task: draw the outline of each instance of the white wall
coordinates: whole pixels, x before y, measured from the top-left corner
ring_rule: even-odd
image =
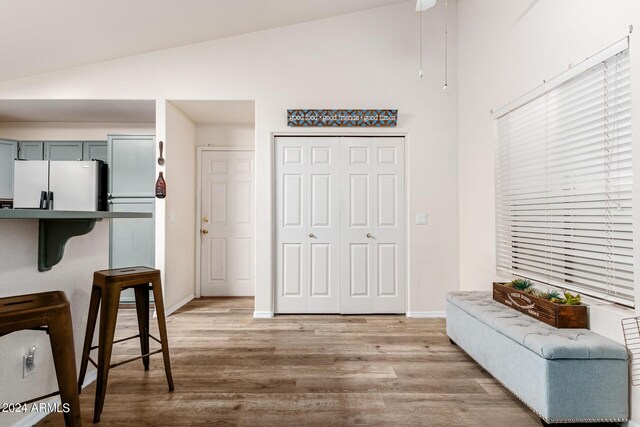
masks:
[[[408,133],[409,205],[408,217],[412,220],[419,211],[429,213],[429,226],[409,226],[410,298],[409,310],[413,312],[444,310],[444,292],[458,288],[458,234],[456,86],[447,93],[442,91],[444,47],[444,3],[440,2],[424,16],[424,78],[418,79],[419,22],[412,1],[353,14],[111,61],[0,84],[0,98],[15,99],[98,98],[121,99],[210,99],[214,100],[251,99],[256,100],[256,254],[256,277],[260,278],[256,290],[256,311],[272,311],[272,292],[273,254],[271,228],[273,213],[271,180],[273,132],[289,131],[286,125],[286,108],[329,108],[400,108],[400,126],[393,131]],[[449,3],[449,64],[450,82],[456,82],[456,1]],[[163,138],[163,121],[157,116],[157,139]],[[161,211],[156,218],[162,222]]]
[[[107,134],[153,134],[155,131],[155,124],[151,123],[90,123],[84,122],[80,123],[66,122],[0,122],[0,137],[10,139],[29,141],[54,141],[58,140],[67,141],[82,141],[107,140]]]
[[[165,208],[165,277],[164,281],[165,307],[169,309],[186,300],[195,296],[195,242],[196,220],[196,199],[195,195],[196,181],[196,126],[186,115],[171,103],[166,102],[166,153],[165,157],[167,192]]]
[[[73,333],[77,368],[79,364],[85,329],[92,283],[93,271],[108,268],[108,221],[97,222],[94,230],[86,235],[71,238],[66,245],[64,256],[61,261],[49,271],[41,273],[37,271],[38,235],[38,220],[0,220],[0,297],[54,290],[63,290],[69,299],[72,309]],[[0,402],[20,402],[55,391],[57,387],[48,335],[42,332],[24,331],[2,337],[0,347]],[[36,345],[36,373],[26,378],[22,379],[22,358],[32,345]],[[0,413],[0,425],[4,426],[11,425],[21,418],[20,414]],[[89,373],[96,370],[89,364]]]
[[[216,146],[227,146],[237,148],[255,148],[255,124],[235,123],[216,124],[206,123],[198,123],[196,126],[196,145],[201,146],[209,145]]]
[[[636,51],[639,40],[640,18],[640,3],[636,0],[588,0],[538,1],[526,15],[521,16],[533,2],[529,0],[464,0],[459,2],[458,15],[458,125],[459,159],[460,246],[460,285],[463,290],[480,289],[489,290],[496,273],[495,264],[494,145],[491,110],[499,108],[547,80],[627,35],[629,24],[635,24],[636,30],[631,36],[632,87],[640,89],[640,55]],[[603,303],[595,303],[590,307],[591,329],[621,342],[623,338],[619,319],[635,315],[633,311],[614,307]],[[633,129],[640,129],[640,114],[637,114],[640,103],[640,90],[634,90],[632,102],[635,117]],[[640,424],[640,393],[633,392],[633,419]],[[636,177],[640,176],[640,156],[635,156],[634,169]],[[640,138],[634,137],[634,150],[640,153]],[[637,234],[640,217],[636,211],[634,226]],[[640,194],[639,179],[635,179],[635,193]]]

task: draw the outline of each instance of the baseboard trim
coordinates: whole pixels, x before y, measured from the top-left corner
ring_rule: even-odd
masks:
[[[41,412],[29,412],[28,415],[23,418],[11,426],[13,427],[29,427],[33,426],[48,416],[52,412],[45,411]],[[82,387],[83,389],[92,383],[97,379],[97,371],[93,370],[88,372],[86,376]],[[61,404],[60,396],[55,396],[33,403],[38,404],[43,403],[48,405],[51,404]]]
[[[254,311],[253,317],[256,318],[270,318],[274,317],[274,312],[272,311]]]
[[[406,317],[415,318],[445,318],[446,316],[446,312],[444,311],[409,311],[406,313]]]
[[[52,412],[45,411],[41,412],[39,411],[30,412],[23,418],[14,424],[13,423],[13,427],[31,427],[35,425],[49,415]],[[43,404],[49,405],[52,404],[61,404],[60,396],[55,396],[50,398],[39,401],[27,406]]]
[[[168,316],[172,314],[180,308],[195,298],[195,294],[191,294],[176,304],[169,308],[165,310],[165,316]]]

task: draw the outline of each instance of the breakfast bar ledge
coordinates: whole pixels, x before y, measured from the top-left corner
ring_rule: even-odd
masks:
[[[38,269],[41,272],[47,271],[60,262],[63,256],[66,242],[72,237],[86,234],[93,230],[96,222],[103,219],[128,218],[151,218],[153,213],[132,212],[88,211],[64,211],[29,209],[5,209],[0,211],[0,219],[39,219]]]

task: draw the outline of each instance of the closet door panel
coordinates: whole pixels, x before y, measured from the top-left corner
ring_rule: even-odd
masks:
[[[346,314],[353,313],[404,313],[406,309],[404,193],[404,138],[364,137],[346,137],[341,140],[342,176],[341,249],[348,261],[341,269],[341,312]]]
[[[307,271],[306,258],[307,260],[307,226],[305,222],[306,212],[305,193],[306,179],[305,175],[306,161],[303,141],[287,138],[282,139],[278,138],[276,142],[275,152],[276,224],[276,285],[275,308],[276,313],[307,313],[307,300],[306,296],[308,289],[306,281]]]
[[[309,265],[308,274],[309,291],[307,295],[308,301],[308,313],[339,313],[340,309],[339,281],[340,261],[339,246],[340,242],[339,197],[340,188],[339,139],[335,137],[312,137],[306,139],[306,145],[309,161],[306,170],[308,196],[306,200],[308,208],[308,216],[306,220],[308,226],[307,239],[309,251],[308,261]]]
[[[339,313],[339,307],[339,211],[339,151],[338,138],[297,138],[283,137],[276,140],[275,154],[276,188],[276,289],[275,308],[277,313]]]

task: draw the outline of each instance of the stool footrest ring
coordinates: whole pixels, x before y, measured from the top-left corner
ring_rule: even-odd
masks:
[[[135,357],[116,363],[109,366],[110,369],[133,361],[141,359],[141,358],[150,356],[162,352],[162,349],[159,349],[154,351],[143,355]]]
[[[113,341],[113,345],[114,344],[126,341],[140,337],[139,333],[138,335],[130,336],[131,337],[124,338],[117,340]],[[91,345],[90,350],[94,350],[98,348],[99,346],[95,345],[97,346],[92,346]]]
[[[109,369],[140,359],[144,357],[146,357],[157,354],[163,351],[161,350],[163,349],[159,349],[152,352],[147,353],[143,355],[134,357],[114,364],[109,365]],[[90,357],[88,359],[94,366],[94,367],[98,368],[98,366],[96,362]]]
[[[140,336],[139,334],[137,335],[113,341],[114,344],[141,337]],[[162,344],[160,340],[152,335],[150,334],[149,333],[149,337],[161,344]],[[92,346],[90,347],[90,351],[94,350],[99,348],[99,346],[95,345],[97,346]]]

